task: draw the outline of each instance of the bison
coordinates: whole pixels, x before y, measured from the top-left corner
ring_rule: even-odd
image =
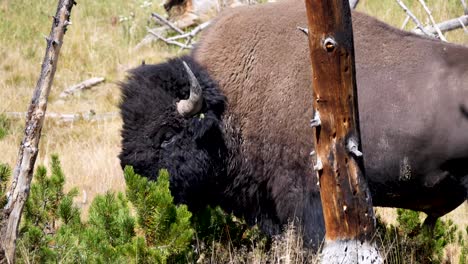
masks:
[[[123,120],[121,165],[133,165],[137,172],[154,180],[160,168],[167,168],[171,175],[171,189],[177,202],[187,203],[194,211],[207,204],[217,204],[246,218],[249,223],[258,225],[269,234],[276,234],[289,219],[299,218],[303,224],[306,241],[315,246],[323,238],[324,230],[317,178],[309,154],[313,149],[309,122],[313,115],[311,77],[307,38],[296,27],[307,25],[305,9],[301,0],[276,3],[235,9],[219,17],[205,33],[195,50],[188,56],[157,65],[145,65],[133,70],[122,86],[123,96],[121,110]],[[353,22],[360,121],[365,168],[374,205],[407,208],[428,213],[428,223],[452,210],[467,199],[468,177],[468,47],[444,43],[399,30],[361,13],[353,12]]]

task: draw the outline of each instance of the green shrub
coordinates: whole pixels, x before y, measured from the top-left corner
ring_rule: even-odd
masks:
[[[7,199],[6,195],[8,186],[7,185],[11,176],[11,169],[8,164],[6,164],[0,163],[0,208],[2,208],[6,205]]]
[[[65,178],[58,157],[52,154],[51,161],[51,174],[47,177],[47,169],[43,166],[38,167],[34,178],[35,180],[31,186],[29,196],[26,202],[22,217],[20,232],[20,236],[18,243],[19,261],[42,263],[49,262],[62,257],[60,249],[62,249],[63,245],[57,245],[56,236],[60,234],[60,230],[59,225],[62,224],[66,227],[70,226],[81,226],[80,215],[79,209],[73,205],[72,201],[78,192],[76,188],[66,193],[63,189],[65,182]]]
[[[378,217],[377,232],[382,241],[382,251],[386,257],[386,263],[443,263],[443,253],[446,246],[451,243],[456,243],[457,226],[450,220],[447,221],[437,220],[433,230],[430,230],[422,224],[420,217],[420,213],[415,211],[402,209],[397,209],[397,226],[391,225],[387,227]]]
[[[146,179],[136,174],[129,167],[124,171],[128,186],[127,192],[135,206],[137,217],[132,216],[128,201],[122,193],[117,194],[110,192],[96,196],[89,209],[89,218],[87,222],[83,222],[80,217],[80,211],[73,203],[73,198],[79,193],[75,188],[68,192],[64,192],[65,177],[62,171],[58,158],[55,154],[51,160],[51,173],[47,176],[47,169],[43,166],[38,167],[23,214],[17,252],[19,263],[156,263],[179,262],[190,258],[190,245],[193,240],[194,231],[190,223],[191,214],[185,205],[175,206],[169,190],[169,174],[165,171],[161,171],[159,179],[155,182],[150,182]],[[3,164],[0,168],[0,176],[9,174],[9,170],[3,168]]]
[[[176,257],[187,253],[194,234],[194,229],[192,228],[190,220],[192,215],[188,210],[186,205],[174,205],[172,196],[169,189],[169,173],[165,170],[160,170],[158,178],[156,182],[148,181],[148,179],[135,174],[131,167],[125,167],[124,174],[127,186],[127,196],[136,209],[138,226],[142,229],[147,245],[156,252],[150,253],[160,256],[159,262],[166,262],[171,256]]]
[[[460,246],[461,250],[459,260],[459,264],[466,264],[468,259],[468,244],[465,239],[465,237],[468,237],[468,226],[467,226],[464,231],[465,231],[465,234],[463,234],[463,230],[460,230],[458,233],[458,245]]]
[[[169,187],[170,176],[166,170],[161,170],[157,181],[151,181],[134,173],[133,169],[129,167],[125,168],[124,175],[127,184],[126,197],[121,193],[108,192],[95,197],[90,206],[88,221],[83,221],[80,216],[80,210],[72,203],[78,192],[76,188],[68,192],[64,192],[65,178],[58,158],[55,154],[51,159],[50,172],[43,166],[38,166],[22,218],[17,254],[18,263],[183,263],[236,262],[245,263],[257,258],[266,258],[271,240],[261,233],[257,227],[251,228],[243,220],[225,212],[219,207],[208,207],[193,217],[185,205],[175,205]],[[10,171],[6,166],[0,165],[0,177],[9,175]],[[130,201],[134,210],[131,210]]]
[[[4,138],[8,133],[10,129],[11,124],[10,123],[9,119],[4,114],[0,114],[0,140]]]

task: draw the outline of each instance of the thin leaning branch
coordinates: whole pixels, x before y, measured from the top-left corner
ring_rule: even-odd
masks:
[[[187,45],[174,40],[170,40],[164,37],[160,34],[149,28],[147,28],[148,33],[152,34],[152,35],[158,39],[159,39],[169,44],[175,45],[180,47],[183,49],[191,49],[194,47],[191,45]]]
[[[447,42],[447,40],[437,25],[434,19],[430,10],[427,6],[424,0],[419,0],[419,3],[422,5],[430,20],[437,33],[437,34],[442,41]]]
[[[396,0],[396,1],[405,12],[415,23],[418,29],[420,29],[425,35],[430,36],[434,36],[428,32],[423,26],[422,24],[417,18],[409,9],[401,0]]]
[[[461,19],[459,18],[458,20],[461,26],[465,32],[466,33],[468,34],[468,29],[467,28]]]
[[[467,15],[468,15],[468,6],[465,0],[461,0],[462,5],[464,9],[464,14]]]
[[[192,39],[200,32],[210,25],[211,21],[208,21],[201,24],[196,27],[191,31],[190,32],[179,35],[172,37],[166,39],[168,40],[174,40],[186,38],[187,39]]]
[[[349,0],[350,6],[351,9],[355,9],[357,5],[359,2],[359,0]]]
[[[410,19],[410,17],[411,16],[407,15],[400,29],[403,30],[404,30],[404,29],[408,23]]]
[[[210,25],[211,21],[207,21],[199,25],[189,32],[178,35],[172,37],[166,38],[159,33],[149,28],[147,28],[148,33],[149,33],[158,39],[159,39],[171,45],[175,45],[181,48],[182,49],[192,49],[193,47],[192,43],[193,39],[197,34]],[[185,39],[185,44],[178,41],[176,40],[183,40],[181,39]]]
[[[37,82],[27,114],[24,136],[19,149],[18,158],[14,171],[13,178],[7,199],[7,203],[3,209],[2,216],[0,239],[0,263],[15,263],[16,242],[19,223],[26,199],[28,198],[30,186],[33,174],[33,170],[38,151],[38,147],[47,106],[48,96],[50,92],[58,61],[60,51],[65,33],[68,25],[70,25],[70,15],[73,5],[76,4],[74,0],[59,0],[56,13],[53,19],[51,31],[47,39],[47,46],[38,82]]]
[[[93,77],[95,78],[91,78],[80,83],[72,86],[63,91],[59,96],[60,98],[64,98],[76,92],[81,91],[92,88],[93,87],[105,81],[105,78],[101,77]]]
[[[180,34],[184,34],[184,31],[179,28],[175,25],[160,15],[156,13],[152,13],[151,15],[161,23],[167,26],[175,31]]]

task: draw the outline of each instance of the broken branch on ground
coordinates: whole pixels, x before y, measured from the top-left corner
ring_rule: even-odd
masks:
[[[92,88],[93,87],[105,81],[105,78],[101,77],[93,77],[95,78],[91,78],[80,83],[72,86],[63,91],[59,96],[60,98],[64,98],[69,96],[76,92],[81,91]]]

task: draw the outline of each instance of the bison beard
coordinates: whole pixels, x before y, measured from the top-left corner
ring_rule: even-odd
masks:
[[[258,224],[261,229],[270,235],[278,234],[283,226],[296,217],[302,219],[307,242],[312,246],[318,245],[324,234],[324,228],[318,191],[311,181],[307,184],[305,177],[297,177],[293,174],[280,174],[285,170],[277,169],[272,164],[268,165],[244,160],[243,155],[241,132],[229,114],[225,113],[226,99],[206,72],[189,57],[184,57],[156,65],[143,65],[131,71],[126,81],[121,84],[122,91],[121,114],[124,122],[122,132],[122,151],[119,157],[123,166],[132,165],[136,172],[155,181],[160,169],[165,168],[170,172],[170,187],[176,202],[187,204],[192,211],[198,211],[208,205],[220,205],[226,210],[245,218],[250,225]],[[183,65],[183,60],[189,65],[202,89],[203,104],[200,112],[190,115],[182,116],[177,109],[178,102],[189,97],[191,84],[189,75]],[[270,146],[278,149],[286,146]],[[266,173],[268,177],[260,177]],[[285,150],[284,155],[290,156]]]

